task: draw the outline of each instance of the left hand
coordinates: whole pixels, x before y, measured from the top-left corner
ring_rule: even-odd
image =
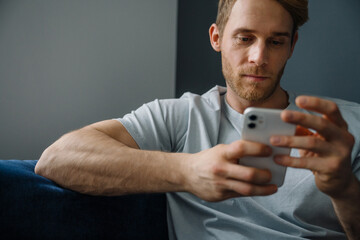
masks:
[[[301,108],[322,114],[322,116],[315,115],[294,111],[284,110],[281,116],[283,121],[295,124],[307,128],[315,130],[317,134],[306,136],[273,136],[270,141],[272,145],[292,148],[296,148],[300,150],[300,158],[286,156],[276,156],[275,161],[279,164],[291,167],[308,169],[313,171],[318,189],[331,197],[340,197],[347,189],[354,178],[351,168],[351,153],[354,143],[354,138],[348,131],[348,126],[341,114],[337,106],[334,102],[315,97],[301,96],[296,99],[296,105]]]

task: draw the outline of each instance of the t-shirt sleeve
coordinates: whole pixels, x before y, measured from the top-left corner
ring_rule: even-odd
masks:
[[[341,101],[341,102],[337,104],[343,108],[340,108],[340,109],[343,116],[348,125],[348,129],[355,139],[355,141],[352,152],[351,156],[352,162],[351,161],[352,170],[355,175],[360,182],[360,130],[359,126],[360,116],[360,105],[356,103],[353,103]],[[344,107],[346,111],[343,110]]]
[[[185,140],[188,121],[188,111],[189,105],[187,100],[183,99],[169,99],[165,100],[155,100],[144,105],[121,118],[116,119],[121,122],[142,150],[157,150],[169,152],[177,152],[181,151],[182,144]]]
[[[352,164],[352,168],[355,175],[360,182],[360,153],[355,159]]]

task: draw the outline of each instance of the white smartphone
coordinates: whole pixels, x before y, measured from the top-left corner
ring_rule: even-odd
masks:
[[[273,158],[276,155],[289,155],[291,150],[290,148],[275,147],[270,144],[270,137],[274,135],[294,135],[295,133],[296,126],[282,121],[280,115],[283,110],[251,107],[244,110],[244,119],[242,129],[242,139],[250,141],[263,143],[272,147],[272,155],[268,157],[255,157],[249,156],[239,159],[239,164],[262,169],[269,169],[272,174],[272,178],[269,184],[275,184],[279,187],[282,186],[286,172],[286,167],[276,164]]]

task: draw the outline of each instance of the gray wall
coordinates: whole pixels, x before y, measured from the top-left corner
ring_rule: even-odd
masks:
[[[310,20],[300,29],[300,37],[293,56],[289,61],[282,82],[285,88],[307,93],[322,95],[340,98],[360,103],[360,24],[360,0],[309,0],[309,10]]]
[[[145,102],[158,98],[166,98],[173,97],[175,93],[175,65],[177,0],[171,0],[30,0],[0,0],[0,159],[37,159],[45,148],[64,133],[97,121],[121,116]]]

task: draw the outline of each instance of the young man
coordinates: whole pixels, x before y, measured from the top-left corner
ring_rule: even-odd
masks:
[[[220,0],[217,24],[210,26],[210,40],[213,48],[221,53],[224,74],[227,88],[215,87],[202,96],[188,93],[178,100],[157,100],[147,104],[118,120],[103,121],[65,135],[45,150],[36,167],[36,172],[55,181],[61,185],[80,192],[97,195],[116,195],[145,192],[167,192],[170,239],[292,239],[313,238],[322,239],[358,239],[360,235],[360,158],[359,129],[360,109],[359,105],[337,100],[328,100],[306,96],[296,96],[283,90],[278,84],[287,61],[291,56],[298,38],[297,28],[307,20],[307,0]],[[238,159],[247,156],[268,156],[271,152],[269,146],[241,140],[241,124],[244,110],[250,106],[285,109],[281,115],[284,121],[315,130],[317,134],[310,136],[274,136],[271,140],[272,145],[293,148],[291,156],[277,156],[274,161],[288,167],[284,185],[280,188],[270,184],[271,174],[268,170],[251,168],[237,164]]]

